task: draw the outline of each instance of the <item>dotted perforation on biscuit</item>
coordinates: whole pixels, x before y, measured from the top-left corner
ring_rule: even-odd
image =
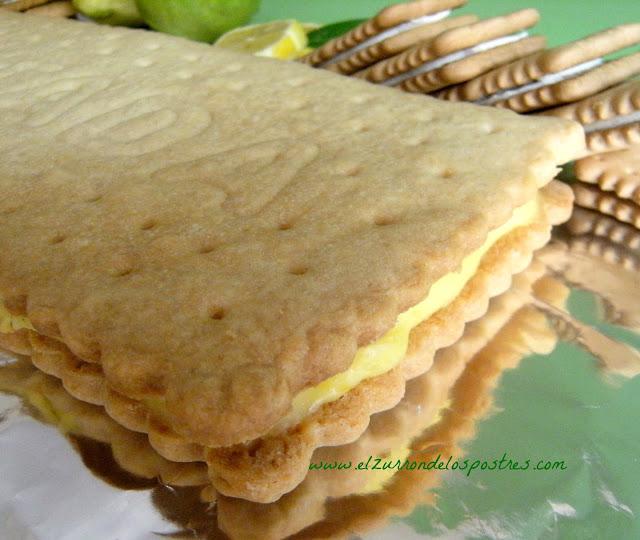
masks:
[[[125,361],[124,356],[126,355],[122,354],[124,355],[118,355],[119,359],[122,363],[123,367],[122,366],[121,372],[127,376],[129,376],[131,380],[134,381],[141,377],[138,373],[134,373],[133,370],[135,366],[135,363],[133,362],[128,366],[125,365]],[[532,167],[534,166],[538,167],[538,166],[542,167],[545,165],[541,162],[545,161],[550,165],[552,164],[548,162],[551,157],[551,151],[549,151],[549,154],[541,155],[537,155],[535,156],[531,155],[531,158],[533,162],[531,163]],[[162,367],[161,365],[161,361],[160,356],[163,354],[162,351],[155,351],[154,349],[154,359],[152,360],[153,364],[151,367],[152,369],[147,371],[151,371],[155,370],[156,366],[158,366]],[[511,191],[509,192],[513,192],[513,195],[517,195],[521,194],[520,187],[520,185],[514,185],[517,184],[511,185],[506,185],[506,181],[505,183],[506,187]],[[86,325],[88,326],[99,327],[98,329],[99,331],[95,333],[100,335],[102,336],[107,335],[102,331],[104,330],[100,324],[96,323],[95,325],[93,323]],[[278,271],[280,272],[281,270],[281,274],[278,274],[279,277],[284,274],[285,274],[285,270],[287,267],[287,263],[290,261],[282,261],[286,264],[279,265]],[[297,280],[300,279],[305,279],[298,276],[289,278],[289,276],[286,276],[286,279],[293,283]],[[130,338],[130,335],[125,335],[127,336],[117,333],[119,334],[115,337],[122,338],[122,341],[126,343],[126,340]],[[552,141],[553,139],[553,134],[549,132],[545,132],[545,137],[548,141]],[[132,227],[128,227],[129,229],[137,231],[136,232],[136,234],[143,234],[142,232],[138,232],[137,227],[138,229],[138,224],[134,223]],[[402,298],[408,298],[411,293],[412,295],[414,291],[415,292],[415,288],[413,292],[405,292],[405,290],[400,291],[400,294],[406,295]],[[509,119],[505,117],[505,121],[504,123],[499,121],[500,119],[495,120],[501,125],[510,125],[509,123]],[[527,178],[525,184],[527,184],[527,187],[532,188],[532,183],[531,178]],[[198,319],[195,325],[196,329],[198,329],[202,328],[200,319]],[[70,343],[71,349],[76,352],[79,356],[83,357],[83,355],[82,354],[78,354],[75,345]],[[199,261],[207,262],[205,258],[204,257],[200,257],[194,256],[194,259],[196,259]],[[106,282],[107,288],[108,290],[110,286],[110,284],[114,282],[108,279],[104,281]],[[353,336],[349,336],[349,338],[354,344],[359,336],[354,336],[354,338],[351,337]],[[214,297],[208,300],[214,303],[218,303],[219,299]],[[388,314],[389,318],[390,318],[395,315],[391,312],[393,312],[393,309],[389,309]],[[325,74],[326,75],[324,75],[317,73],[315,74],[321,77],[327,77],[327,81],[329,80],[330,76]],[[153,234],[155,233],[149,232],[144,232],[144,237],[148,236],[147,235]],[[125,280],[118,278],[117,283],[121,283],[125,282]],[[151,340],[153,338],[151,337],[155,335],[152,331],[149,335],[149,339]],[[275,218],[270,224],[271,226],[275,227],[275,220],[276,222]],[[398,288],[402,287],[406,284],[402,283],[398,283]],[[73,315],[69,315],[69,320],[73,320]],[[142,322],[141,326],[143,326],[145,321],[141,321],[138,317],[138,321]],[[389,231],[394,230],[391,228],[389,228],[384,231]],[[227,320],[231,317],[225,317],[224,321],[229,321]],[[105,359],[105,370],[107,366],[106,358]],[[393,97],[390,92],[388,97],[393,98]],[[106,334],[107,333],[111,332],[109,330],[105,330]],[[438,120],[442,121],[442,115],[440,115],[440,119]],[[514,117],[513,122],[516,123],[516,119]],[[91,297],[91,301],[95,299],[95,297]],[[214,324],[218,325],[220,323],[216,322],[212,324]],[[418,111],[414,111],[416,112],[416,116],[418,116]],[[81,327],[85,328],[84,324],[81,325]],[[469,114],[471,114],[471,109],[469,109]],[[180,183],[176,181],[175,183],[176,185]],[[198,288],[198,292],[203,289]],[[290,262],[295,262],[297,263],[299,261],[292,261]],[[75,311],[74,313],[79,313],[79,311]],[[105,358],[107,356],[105,352],[104,354]],[[542,132],[540,138],[541,140],[542,138]],[[504,194],[502,194],[502,198],[504,198]],[[500,197],[496,196],[496,200]],[[204,315],[204,313],[200,313],[200,315]],[[333,77],[334,81],[337,78]],[[451,134],[452,139],[454,134]],[[64,305],[64,302],[61,302],[62,305]],[[367,93],[364,90],[363,91],[363,93]],[[487,124],[489,121],[489,119],[487,119]],[[127,279],[127,281],[131,281],[128,278]],[[361,324],[364,326],[365,322]],[[178,379],[177,375],[176,377],[176,381]],[[120,380],[124,380],[124,377],[121,379]],[[462,114],[461,112],[461,116],[465,116]],[[131,305],[135,305],[135,301],[134,303]],[[160,323],[163,321],[157,321]],[[124,350],[124,345],[122,345],[122,346]],[[348,358],[344,359],[348,361]],[[180,383],[176,383],[177,386]],[[159,38],[153,38],[156,39],[161,39]],[[126,371],[124,368],[127,367]],[[115,381],[115,376],[114,378],[114,383]],[[382,323],[379,325],[382,326]],[[395,126],[391,126],[394,127],[395,130]],[[63,245],[67,245],[66,243]],[[225,306],[223,305],[223,307],[227,307]],[[354,314],[354,318],[356,318],[355,316]],[[105,344],[106,348],[107,344]],[[143,374],[141,375],[145,375],[147,374]],[[344,83],[344,81],[341,82]],[[398,145],[401,146],[401,144]],[[54,295],[54,293],[51,294]],[[68,23],[71,24],[73,23]],[[314,72],[309,72],[312,73]],[[524,125],[523,128],[524,130]],[[277,234],[279,233],[274,233]],[[194,247],[196,246],[191,246]],[[205,307],[207,306],[202,306]],[[327,318],[329,317],[328,315]],[[78,321],[81,322],[83,321]],[[125,359],[128,360],[130,359]]]
[[[281,489],[290,489],[299,483],[306,474],[309,460],[314,449],[319,446],[342,444],[341,440],[356,438],[366,428],[371,412],[385,410],[394,406],[401,399],[404,386],[399,384],[403,379],[398,368],[393,371],[365,382],[359,390],[364,400],[367,392],[365,385],[379,385],[385,388],[384,395],[379,396],[380,401],[363,409],[360,404],[354,408],[348,416],[348,429],[336,434],[336,426],[331,425],[330,416],[323,421],[323,430],[313,430],[317,435],[316,439],[306,440],[302,435],[296,438],[302,446],[295,449],[296,462],[287,464],[288,473],[294,480],[282,485]],[[232,496],[242,496],[241,478],[251,477],[263,474],[264,469],[261,465],[281,459],[275,457],[289,444],[279,438],[267,442],[263,441],[260,446],[237,446],[230,448],[208,449],[207,460],[213,472],[212,481],[222,494]],[[456,306],[457,310],[446,307],[449,336],[445,337],[446,330],[434,337],[439,342],[433,348],[441,348],[457,340],[462,333],[468,314],[473,312],[476,316],[485,309],[488,302],[487,291],[491,284],[500,283],[500,292],[509,287],[511,273],[503,267],[501,272],[480,272],[476,278],[484,284],[474,290],[473,297],[468,297],[463,305]],[[322,407],[313,417],[321,418],[334,408],[339,406],[340,402],[334,402]],[[539,231],[535,234],[537,246],[545,244],[549,236],[549,228],[545,226],[546,234]],[[530,261],[530,252],[522,258],[518,267],[521,271]],[[282,475],[277,470],[270,473],[269,481],[277,482]],[[353,397],[348,395],[341,399],[343,406],[350,406],[346,397]],[[334,419],[341,423],[339,414]],[[238,469],[245,470],[242,474],[238,475]],[[491,294],[500,294],[495,289]],[[395,392],[399,386],[401,392]],[[420,373],[413,371],[414,376]],[[387,395],[392,393],[392,399]]]
[[[510,280],[505,280],[506,276],[511,274],[511,266],[513,259],[509,259],[509,263],[504,267],[490,271],[480,272],[473,278],[476,282],[474,298],[465,298],[465,302],[460,305],[446,309],[452,315],[447,318],[450,337],[446,337],[446,332],[438,334],[439,348],[449,342],[455,341],[461,332],[464,325],[465,314],[483,312],[482,308],[477,307],[478,302],[484,307],[488,301],[487,290],[491,284],[501,283],[503,291],[507,286]],[[365,429],[369,414],[374,410],[381,410],[392,406],[402,398],[402,385],[394,398],[388,389],[394,385],[384,383],[384,398],[378,405],[363,409],[360,405],[356,408],[363,418],[350,420],[350,425],[356,430],[345,436],[351,437]],[[344,441],[344,432],[336,439],[336,432],[323,420],[323,424],[326,428],[323,439],[314,441],[305,440],[303,444],[308,445],[307,452],[302,454],[297,450],[296,455],[302,458],[299,469],[301,474],[296,482],[302,479],[306,471],[308,460],[314,448],[324,444],[328,441],[334,444],[339,444]],[[527,264],[530,258],[530,250],[543,245],[549,237],[549,226],[545,225],[538,229],[530,226],[527,241],[519,243],[518,248],[527,254],[517,267],[521,269]],[[178,437],[171,439],[175,444],[174,449],[167,445],[156,447],[157,442],[152,435],[149,440],[156,450],[169,459],[181,461],[197,457],[192,454],[192,444],[181,442]],[[227,449],[219,449],[209,452],[208,459],[211,465],[212,456],[211,452],[215,452],[215,465],[223,468],[217,473],[213,473],[212,479],[222,492],[228,491],[229,485],[225,490],[224,481],[218,474],[225,472],[231,474],[227,469],[230,457],[242,447],[235,447]],[[146,422],[146,430],[158,435],[159,429],[157,423],[146,416],[146,420],[139,418],[133,422]],[[116,416],[115,419],[130,428],[131,419],[127,419],[126,415],[132,411],[132,407],[124,406],[120,412],[123,416]],[[313,416],[322,417],[334,408],[340,409],[343,400],[329,404]],[[389,380],[400,377],[399,371],[395,369],[393,374],[388,374]],[[362,387],[360,391],[364,398],[366,388]],[[65,373],[59,373],[64,382]],[[124,399],[126,405],[126,399],[116,394],[119,399]],[[109,412],[113,415],[113,411],[108,407]],[[223,464],[218,460],[224,458]],[[498,294],[495,290],[491,294]],[[381,407],[380,403],[386,404]],[[366,414],[361,413],[368,410]],[[337,419],[342,416],[338,414]],[[115,394],[111,392],[107,395]]]
[[[207,460],[215,471],[212,479],[221,492],[234,496],[241,495],[243,489],[236,487],[242,485],[242,479],[252,475],[251,470],[257,475],[260,461],[268,463],[273,459],[269,449],[280,449],[284,443],[273,443],[264,449],[264,456],[258,449],[239,446],[232,449],[215,449],[210,451]],[[503,265],[490,271],[480,271],[474,278],[475,283],[480,279],[484,284],[479,288],[473,288],[474,296],[465,298],[461,305],[456,303],[445,309],[447,313],[448,331],[452,332],[452,326],[457,327],[450,337],[452,342],[458,338],[464,325],[464,321],[470,313],[480,316],[488,301],[484,290],[499,283],[502,290],[506,289],[511,281],[506,278],[512,274]],[[517,267],[521,270],[529,263],[531,250],[544,245],[549,238],[550,228],[547,224],[541,226],[527,228],[527,233],[518,245],[520,261]],[[312,445],[302,453],[299,448],[294,453],[300,458],[298,479],[303,477],[314,445],[340,444],[340,437],[336,439],[335,428],[331,429],[331,425],[323,424],[328,428],[323,431],[324,440],[306,441]],[[349,416],[351,429],[356,425],[356,432],[348,432],[354,437],[365,427],[368,414],[362,415],[362,425],[357,421],[363,410],[361,405]],[[313,416],[326,415],[328,411],[345,403],[351,392],[340,401],[326,405]],[[443,335],[437,332],[431,334],[439,343],[431,346],[437,348],[444,346]],[[379,378],[383,380],[396,380],[397,376],[394,371]],[[234,489],[230,480],[222,481],[223,476],[236,479],[236,486]],[[248,468],[240,478],[237,475],[237,468]],[[278,477],[277,472],[269,479],[275,482]],[[413,377],[421,371],[415,369],[411,373]],[[360,390],[366,393],[366,381]],[[385,386],[396,387],[392,384],[385,382]],[[305,439],[301,436],[298,440],[302,443]],[[341,436],[343,440],[346,434],[342,432]],[[251,455],[245,454],[251,449]],[[494,288],[492,294],[498,293]],[[293,484],[289,484],[284,487],[288,488]],[[365,409],[372,410],[372,406]],[[374,380],[368,384],[374,384]]]

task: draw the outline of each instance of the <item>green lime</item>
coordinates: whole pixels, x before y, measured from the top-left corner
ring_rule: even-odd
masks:
[[[261,0],[135,0],[142,16],[146,23],[155,30],[200,41],[213,42],[222,34],[232,29],[245,24],[258,9]]]

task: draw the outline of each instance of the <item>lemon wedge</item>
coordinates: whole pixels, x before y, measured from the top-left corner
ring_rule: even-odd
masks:
[[[305,28],[300,22],[293,20],[284,20],[261,24],[249,25],[232,30],[224,34],[215,42],[213,46],[256,55],[287,60],[299,57],[302,51],[306,51],[308,42]]]

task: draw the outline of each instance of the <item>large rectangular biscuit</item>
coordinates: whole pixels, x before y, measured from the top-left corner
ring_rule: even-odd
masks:
[[[575,157],[584,142],[578,125],[554,119],[526,119],[510,113],[410,96],[304,66],[239,55],[163,35],[0,13],[0,32],[7,45],[2,69],[0,147],[5,157],[0,164],[0,293],[18,313],[27,315],[40,335],[64,343],[77,358],[100,367],[111,390],[158,411],[164,423],[186,440],[216,448],[263,437],[288,411],[294,394],[348,367],[357,348],[376,339],[393,325],[397,314],[424,298],[434,280],[457,268],[464,256],[480,246],[490,230],[505,222],[514,209],[534,197],[539,187],[553,177],[556,165]]]

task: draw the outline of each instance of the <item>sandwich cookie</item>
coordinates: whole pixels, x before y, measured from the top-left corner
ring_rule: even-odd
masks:
[[[580,122],[584,127],[588,147],[591,153],[597,153],[629,148],[634,145],[640,144],[640,80],[635,79],[575,103],[543,111],[539,114],[566,118]]]
[[[349,74],[390,55],[405,49],[419,41],[429,38],[446,29],[465,24],[470,20],[469,16],[459,18],[451,22],[444,21],[450,14],[452,9],[465,4],[467,0],[420,0],[413,2],[393,5],[383,9],[375,16],[347,33],[328,42],[298,61],[315,67],[324,68],[344,74]]]
[[[595,184],[602,190],[608,192],[614,192],[618,197],[629,200],[640,205],[640,144],[623,150],[597,154],[577,160],[574,165],[574,171],[577,179],[586,183]]]
[[[535,25],[539,19],[538,11],[531,9],[525,9],[511,14],[475,22],[467,26],[453,29],[444,32],[432,39],[417,45],[400,54],[387,59],[359,72],[354,76],[379,84],[401,88],[406,91],[418,93],[429,93],[443,87],[468,80],[498,66],[530,54],[544,47],[545,42],[543,37],[529,37],[525,29]]]
[[[463,84],[442,90],[436,97],[454,101],[470,101],[483,105],[492,105],[522,112],[527,112],[578,101],[619,83],[640,72],[640,52],[608,61],[602,57],[640,43],[640,24],[628,24],[609,29],[575,42],[533,54],[497,68]]]
[[[0,292],[10,317],[23,317],[33,328],[28,338],[38,367],[58,375],[68,390],[103,406],[117,422],[148,435],[153,448],[172,461],[205,461],[216,491],[264,502],[275,500],[303,480],[316,447],[349,443],[365,430],[371,414],[393,407],[404,395],[406,381],[430,369],[435,352],[456,342],[468,322],[484,314],[489,299],[508,289],[512,276],[527,267],[533,252],[548,241],[552,224],[567,220],[572,198],[568,187],[551,181],[560,165],[584,153],[582,126],[559,119],[526,118],[506,111],[425,99],[291,62],[277,63],[163,35],[2,12],[0,17],[7,43],[7,61],[1,66],[0,181]],[[82,46],[69,56],[67,43],[109,43],[98,51]],[[69,73],[82,67],[83,78],[69,82]],[[46,39],[33,44],[34,32]]]

